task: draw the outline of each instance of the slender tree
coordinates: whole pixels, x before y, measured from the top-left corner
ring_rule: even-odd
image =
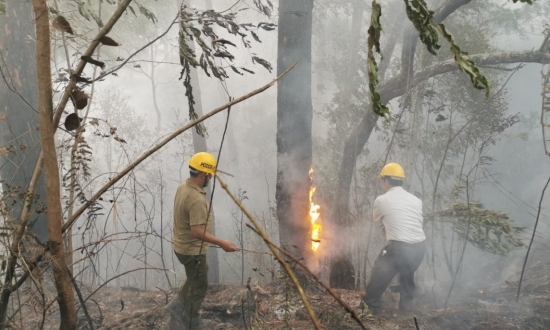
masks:
[[[65,259],[65,251],[62,228],[62,214],[58,163],[55,142],[55,129],[53,119],[53,110],[51,73],[49,11],[45,0],[34,0],[33,4],[36,26],[36,60],[39,102],[40,130],[40,137],[44,159],[44,163],[47,197],[48,223],[48,245],[57,293],[57,300],[60,310],[60,329],[76,329],[76,318],[75,301]]]

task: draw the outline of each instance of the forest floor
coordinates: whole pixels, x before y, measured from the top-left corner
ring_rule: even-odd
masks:
[[[453,294],[453,304],[447,310],[434,309],[432,296],[428,293],[417,298],[415,315],[420,329],[550,329],[550,274],[546,271],[540,277],[525,283],[520,302],[515,303],[515,284],[508,282],[501,286],[473,292],[466,296]],[[282,281],[277,284],[254,286],[211,285],[201,311],[202,317],[214,320],[216,325],[210,329],[314,329],[304,308],[297,294]],[[169,317],[163,308],[169,297],[161,291],[151,292],[140,291],[129,288],[104,288],[95,298],[101,309],[102,317],[100,329],[167,329]],[[311,303],[325,329],[361,329],[344,309],[327,293],[314,289],[307,292]],[[364,323],[369,329],[416,329],[414,317],[402,317],[394,316],[395,310],[386,310],[383,317],[360,315]],[[358,306],[363,293],[358,291],[342,290],[334,290],[342,299],[353,308]],[[389,290],[384,295],[385,306],[396,305],[399,296]],[[91,305],[90,312],[97,322],[99,314],[97,306]],[[81,319],[82,329],[86,329],[85,321]]]
[[[382,301],[387,309],[381,317],[361,314],[361,319],[368,328],[382,330],[413,329],[550,329],[550,265],[531,269],[523,284],[519,303],[515,302],[517,280],[509,280],[495,287],[467,290],[463,288],[454,290],[448,308],[443,310],[444,299],[438,297],[436,307],[430,288],[420,290],[415,302],[416,327],[414,317],[402,317],[394,315],[399,296],[387,289]],[[231,285],[210,285],[206,298],[202,306],[202,317],[213,320],[216,324],[209,329],[236,329],[289,329],[299,330],[314,329],[298,295],[287,279],[283,278],[271,284],[243,286]],[[129,287],[103,287],[88,300],[86,305],[95,329],[130,329],[134,330],[157,329],[168,329],[169,316],[164,308],[174,292],[154,291],[145,291]],[[10,329],[58,329],[59,316],[56,311],[48,312],[44,320],[40,300],[35,291],[22,290],[21,304],[15,298],[12,312],[23,310],[11,317]],[[324,329],[360,329],[360,327],[344,309],[326,292],[312,285],[305,291]],[[336,294],[352,308],[358,308],[363,292],[335,289]],[[91,329],[82,309],[78,310],[78,330]],[[55,310],[55,287],[47,288],[52,306]],[[83,297],[88,297],[96,288],[81,286]]]

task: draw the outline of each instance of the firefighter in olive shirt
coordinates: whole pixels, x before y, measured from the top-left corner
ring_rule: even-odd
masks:
[[[208,211],[209,207],[203,188],[207,186],[216,170],[216,158],[208,153],[202,152],[194,155],[188,162],[190,169],[190,178],[179,186],[175,197],[174,208],[173,246],[176,257],[184,265],[187,279],[180,288],[177,294],[167,306],[167,310],[171,316],[171,323],[170,328],[191,330],[208,328],[212,321],[199,318],[199,309],[205,297],[208,285],[207,276],[208,266],[206,262],[206,253],[210,243],[220,246],[225,252],[233,252],[239,249],[231,242],[211,235],[212,225],[212,218]]]

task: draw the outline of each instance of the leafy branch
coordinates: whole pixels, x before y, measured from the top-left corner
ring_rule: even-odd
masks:
[[[460,49],[451,33],[447,30],[443,24],[436,24],[433,20],[434,12],[428,9],[426,2],[423,0],[404,0],[407,8],[407,15],[420,34],[420,39],[431,54],[436,55],[440,47],[437,31],[443,36],[451,46],[450,50],[454,55],[455,61],[459,66],[460,69],[469,75],[473,85],[477,89],[485,89],[487,99],[490,95],[490,83],[487,77],[482,74],[477,66],[474,62],[467,58],[468,54]]]
[[[450,220],[453,225],[453,230],[463,239],[465,239],[476,247],[484,251],[499,255],[507,255],[512,249],[525,246],[522,240],[518,235],[524,231],[524,227],[513,226],[511,221],[507,215],[501,212],[487,209],[480,203],[476,202],[470,202],[469,206],[465,202],[457,201],[450,208],[427,215],[426,218],[433,220],[436,216]],[[468,221],[471,227],[466,238]]]
[[[237,45],[231,41],[220,37],[215,33],[214,28],[216,26],[221,28],[231,35],[240,37],[241,41],[245,48],[252,48],[249,38],[251,36],[257,42],[261,42],[260,38],[254,30],[274,31],[276,25],[272,23],[262,22],[256,25],[248,23],[237,24],[237,13],[222,14],[211,10],[207,10],[203,11],[183,6],[180,12],[180,24],[179,39],[180,61],[183,66],[186,60],[191,66],[196,67],[200,66],[207,76],[211,77],[211,74],[219,80],[223,80],[228,77],[224,68],[216,63],[216,59],[224,59],[230,62],[234,62],[235,56],[232,54],[231,49],[236,49]],[[252,63],[258,63],[271,72],[273,68],[269,62],[259,57],[255,54],[251,54]],[[200,48],[202,52],[200,58],[188,43],[189,42],[195,42]],[[241,74],[233,64],[228,64],[235,73]],[[250,73],[255,73],[245,68],[241,68],[242,70]]]
[[[371,24],[368,30],[368,56],[367,60],[369,83],[369,88],[371,95],[373,110],[377,115],[384,117],[389,113],[389,109],[381,101],[381,96],[376,90],[379,81],[378,78],[378,67],[374,52],[375,50],[382,57],[380,46],[380,37],[382,29],[380,22],[380,18],[382,14],[380,4],[378,4],[376,0],[373,0],[372,5],[371,20]]]
[[[437,55],[438,51],[441,47],[439,43],[437,31],[432,24],[434,13],[432,10],[428,10],[427,5],[424,0],[413,0],[410,4],[408,0],[405,0],[406,12],[408,17],[420,34],[420,39],[426,46],[429,52],[434,55]]]
[[[490,97],[491,84],[488,78],[481,73],[477,65],[471,60],[466,57],[468,54],[460,49],[460,48],[456,43],[453,37],[443,24],[439,24],[438,27],[440,32],[449,43],[451,46],[451,51],[454,55],[455,62],[459,65],[460,70],[466,72],[470,77],[472,84],[475,88],[480,90],[485,89],[486,91],[486,98]]]
[[[259,36],[254,30],[274,31],[276,24],[263,22],[256,25],[249,23],[236,23],[237,13],[222,14],[211,10],[202,11],[184,6],[180,9],[179,49],[180,61],[182,68],[180,79],[184,79],[183,83],[186,90],[185,94],[188,100],[189,114],[190,121],[199,118],[194,109],[195,103],[190,71],[191,67],[200,67],[208,77],[214,76],[218,80],[223,81],[229,77],[225,68],[230,67],[233,72],[240,75],[245,75],[242,71],[254,74],[254,72],[244,67],[238,68],[232,64],[236,56],[231,52],[238,47],[234,42],[220,37],[214,32],[214,27],[220,27],[230,35],[239,36],[245,48],[251,48],[251,42],[247,39],[251,36],[257,42],[261,43]],[[271,73],[273,69],[270,63],[255,54],[251,54],[252,63],[258,63]],[[204,136],[206,129],[203,124],[199,124],[195,128],[199,135]],[[224,60],[228,65],[224,67],[215,60]],[[200,57],[195,50],[195,42],[200,48]],[[258,5],[262,4],[254,2]]]

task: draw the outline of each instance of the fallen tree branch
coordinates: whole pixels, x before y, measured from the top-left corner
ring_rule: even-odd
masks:
[[[315,313],[305,293],[296,276],[290,267],[280,255],[277,250],[273,245],[269,244],[268,245],[274,256],[279,262],[289,276],[291,280],[296,288],[307,311],[309,316],[317,330],[323,329],[322,328],[319,321],[315,314]],[[269,242],[268,235],[264,232],[259,224],[250,213],[242,204],[234,194],[232,194],[227,185],[221,179],[217,173],[214,174],[222,187],[236,204],[253,224],[255,225],[256,231],[262,238],[265,242]]]
[[[278,81],[295,67],[299,63],[296,62],[280,75],[269,83],[247,94],[233,100],[188,123],[174,132],[143,154],[130,164],[100,189],[67,220],[63,227],[63,231],[66,231],[87,208],[91,205],[104,193],[117,182],[136,167],[138,165],[169,142],[184,132],[216,114],[255,95],[259,94],[273,86]]]

